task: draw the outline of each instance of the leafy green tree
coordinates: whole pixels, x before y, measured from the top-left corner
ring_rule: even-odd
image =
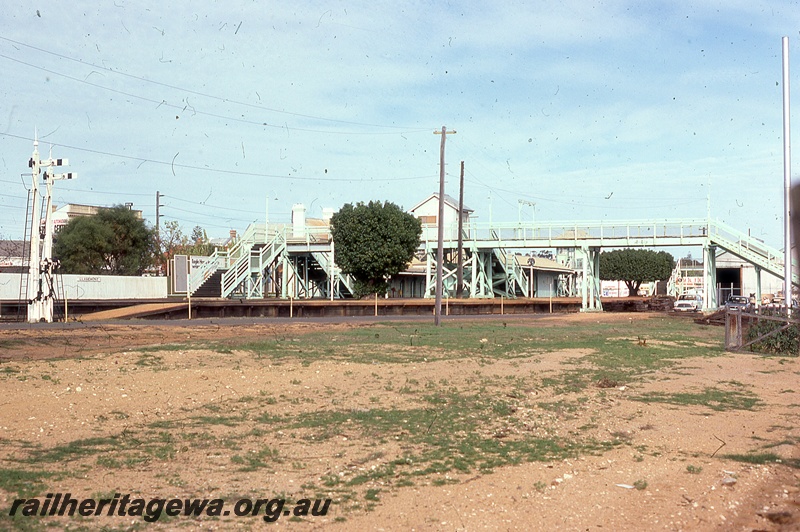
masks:
[[[602,280],[620,280],[625,282],[631,295],[636,295],[642,283],[668,279],[675,265],[672,255],[663,251],[658,252],[642,249],[623,249],[600,253],[600,276]]]
[[[168,262],[176,255],[205,256],[211,255],[214,251],[214,247],[210,242],[204,229],[198,225],[193,228],[190,236],[186,236],[178,221],[172,220],[164,223],[163,227],[159,233],[158,243],[159,253],[157,262],[160,267],[165,270]]]
[[[155,232],[146,226],[145,222],[137,218],[131,210],[124,206],[117,206],[112,208],[102,209],[95,215],[74,218],[58,233],[54,242],[54,256],[61,261],[62,268],[66,273],[85,274],[140,275],[153,264],[156,247]]]
[[[331,232],[335,247],[335,261],[344,273],[352,275],[355,279],[354,296],[359,297],[373,293],[384,294],[388,287],[387,278],[405,269],[412,259],[419,244],[422,230],[420,221],[391,202],[370,201],[367,205],[361,202],[356,205],[346,204],[331,218]]]
[[[206,256],[211,255],[214,251],[214,247],[210,242],[206,232],[201,226],[195,226],[192,230],[191,234],[188,240],[187,254],[197,256]]]

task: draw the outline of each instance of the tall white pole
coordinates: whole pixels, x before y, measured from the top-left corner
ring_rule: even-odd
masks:
[[[40,260],[42,266],[40,275],[44,277],[42,280],[42,317],[47,322],[53,322],[54,300],[55,294],[52,288],[55,282],[53,275],[54,273],[54,267],[52,251],[53,244],[54,226],[52,215],[52,192],[54,175],[51,169],[47,169],[44,174],[46,180],[45,217],[45,236],[42,248],[42,254]]]
[[[192,319],[191,298],[192,293],[191,276],[192,275],[191,268],[191,256],[187,263],[187,289],[188,311],[188,319],[190,320]]]
[[[784,217],[785,275],[784,279],[785,287],[785,302],[787,306],[787,313],[791,313],[792,299],[792,293],[791,226],[790,221],[791,209],[790,200],[791,178],[791,153],[790,130],[790,103],[789,80],[789,42],[788,37],[782,37],[783,61],[783,126],[784,148]]]
[[[54,231],[52,215],[52,189],[54,180],[74,179],[78,175],[74,173],[54,174],[52,168],[70,164],[66,159],[52,159],[52,152],[47,160],[41,160],[38,149],[38,139],[34,139],[34,153],[29,162],[32,172],[33,213],[31,223],[31,246],[28,285],[28,321],[32,323],[41,321],[52,322],[53,316],[54,280],[53,276],[55,265],[52,256],[52,248]],[[38,181],[43,166],[44,168],[46,212],[43,220],[41,218],[41,194]],[[41,226],[43,221],[45,229],[44,241],[42,244]]]
[[[39,296],[41,273],[40,245],[41,239],[40,235],[41,221],[39,180],[40,172],[40,159],[38,149],[38,135],[34,141],[34,150],[30,162],[32,177],[32,209],[28,283],[27,288],[28,310],[28,322],[33,323],[39,322],[42,316],[41,302]]]
[[[335,248],[333,239],[331,239],[330,269],[329,278],[330,276],[330,301],[334,301],[334,295],[336,283],[335,276]]]

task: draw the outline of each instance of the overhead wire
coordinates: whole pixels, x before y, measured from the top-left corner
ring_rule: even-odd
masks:
[[[157,105],[156,109],[162,106],[185,111],[188,105],[182,105],[172,104],[164,100],[159,101],[155,99],[108,87],[46,68],[36,65],[2,54],[0,54],[0,58],[4,58],[35,69],[91,86],[128,97],[137,99]],[[291,129],[282,125],[270,124],[267,122],[259,122],[242,118],[221,115],[193,109],[192,113],[211,117],[238,122],[247,124],[280,129]],[[291,130],[295,131],[299,131],[319,133],[323,131],[292,127]]]
[[[196,202],[170,195],[162,194],[161,196],[172,200],[190,204],[219,209],[240,212],[255,214],[263,214],[265,211],[253,211],[245,210],[238,208],[227,207],[215,205],[208,204],[204,202]]]
[[[345,135],[396,135],[402,131],[380,132],[367,132],[322,130],[284,125],[273,124],[263,121],[258,121],[237,117],[217,114],[199,110],[188,104],[179,105],[170,103],[166,99],[159,100],[120,90],[111,88],[50,69],[11,57],[0,53],[0,57],[23,65],[74,81],[131,98],[137,99],[157,105],[156,109],[163,106],[184,111],[191,107],[192,113],[235,122],[290,131],[296,131],[314,133]],[[424,130],[420,128],[413,130],[403,130],[407,132]]]
[[[230,225],[226,226],[211,222],[204,221],[200,221],[195,219],[162,215],[162,217],[166,218],[180,222],[184,222],[200,226],[204,228],[216,228],[229,230],[233,227]],[[247,223],[250,223],[254,220],[248,220]]]
[[[113,153],[59,143],[54,144],[68,149],[136,161],[143,163],[148,163],[184,169],[231,175],[305,181],[322,181],[343,183],[362,182],[389,182],[428,179],[436,176],[430,175],[407,177],[375,178],[334,178],[299,176],[291,176],[232,170],[228,170],[206,166],[189,165],[170,161],[164,161]],[[33,142],[33,138],[0,131],[0,135]]]
[[[2,40],[86,66],[155,85],[215,100],[269,112],[279,113],[309,119],[361,126],[394,129],[386,134],[396,134],[402,131],[427,131],[427,128],[411,128],[354,122],[280,110],[252,103],[239,101],[145,78],[71,57],[1,36]],[[187,103],[181,105],[169,103],[166,99],[159,100],[112,88],[62,73],[5,55],[0,53],[0,57],[26,66],[94,87],[169,108],[185,110],[189,108],[197,114],[259,126],[308,132],[335,134],[377,134],[361,132],[347,132],[291,127],[264,122],[200,111]],[[136,161],[192,170],[244,176],[304,181],[361,182],[383,182],[409,180],[432,179],[434,175],[382,179],[378,178],[358,179],[344,179],[317,177],[277,175],[214,168],[207,166],[197,166],[118,154],[60,144],[66,148]],[[513,208],[517,205],[508,200],[503,193],[549,202],[573,206],[597,207],[606,206],[576,200],[590,199],[590,197],[576,196],[572,200],[554,199],[545,194],[536,195],[489,185],[484,182],[473,172],[468,170],[470,180],[490,190],[498,193],[496,197]],[[70,190],[102,194],[136,196],[144,197],[149,194],[108,192],[80,189]],[[694,200],[664,205],[662,197],[659,205],[668,206],[685,205],[695,203],[702,200]],[[224,207],[193,202],[172,197],[174,199],[207,207],[234,210]],[[32,139],[6,133],[1,134],[11,137],[28,140]],[[478,161],[478,164],[492,174],[492,172]],[[466,137],[465,141],[480,149]],[[203,214],[190,211],[184,211],[199,215]]]
[[[287,111],[271,108],[258,104],[249,103],[223,97],[149,79],[85,61],[54,52],[5,37],[0,35],[0,39],[8,42],[80,64],[137,80],[175,90],[224,102],[286,115],[322,121],[352,125],[392,129],[403,131],[427,130],[427,128],[396,126],[390,125],[365,123],[335,119],[313,115]]]
[[[215,217],[214,215],[202,213],[181,208],[169,205],[164,207],[169,209],[187,213],[202,216]],[[227,219],[230,220],[234,220],[243,222],[247,222],[252,221],[248,218],[238,218],[234,216],[228,216]]]
[[[547,202],[572,206],[577,207],[608,207],[608,203],[601,203],[587,202],[582,200],[598,199],[596,196],[571,195],[572,200],[557,199],[547,194],[532,194],[517,190],[512,190],[489,185],[478,179],[476,175],[469,170],[465,170],[465,173],[470,175],[473,181],[482,186],[492,191],[512,194],[521,198],[539,200],[543,202]],[[701,198],[685,201],[685,198],[668,198],[661,197],[653,201],[660,207],[667,207],[687,205],[693,204],[705,201],[706,200]],[[488,173],[493,175],[497,179],[497,175],[477,160],[477,164],[485,169]],[[642,204],[641,198],[637,198],[637,205],[634,207],[645,208],[652,208]],[[460,140],[465,140],[475,148],[481,149],[463,135]],[[505,199],[502,195],[498,195],[499,198],[507,203],[511,206],[515,207],[517,206]],[[674,201],[671,203],[663,203],[670,200]],[[631,208],[635,206],[626,206],[626,208]]]

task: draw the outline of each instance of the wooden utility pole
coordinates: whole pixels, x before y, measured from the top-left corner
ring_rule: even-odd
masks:
[[[160,203],[162,196],[159,191],[156,192],[155,215],[155,223],[156,241],[158,252],[158,268],[164,268],[162,273],[167,274],[168,266],[161,263],[164,258],[162,254],[160,234],[160,207],[165,206]]]
[[[155,227],[157,235],[160,234],[160,207],[162,207],[165,205],[160,204],[160,200],[164,196],[160,194],[160,191],[156,192],[155,216]]]
[[[464,161],[461,161],[459,201],[458,224],[458,237],[457,260],[457,277],[456,298],[463,298],[463,220],[464,198]]]
[[[443,125],[441,131],[435,131],[434,134],[441,134],[440,155],[439,207],[437,220],[438,234],[437,243],[436,286],[434,320],[436,326],[440,325],[442,293],[443,265],[444,213],[445,148],[446,134],[455,134],[456,130],[448,132]]]

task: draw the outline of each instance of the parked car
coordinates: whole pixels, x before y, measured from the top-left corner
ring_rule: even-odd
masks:
[[[752,310],[751,305],[750,299],[745,296],[733,295],[728,298],[725,306],[727,310],[732,311],[743,311],[748,312]]]
[[[679,296],[674,305],[672,310],[679,312],[697,312],[701,310],[703,302],[701,295],[691,294],[684,294]]]

